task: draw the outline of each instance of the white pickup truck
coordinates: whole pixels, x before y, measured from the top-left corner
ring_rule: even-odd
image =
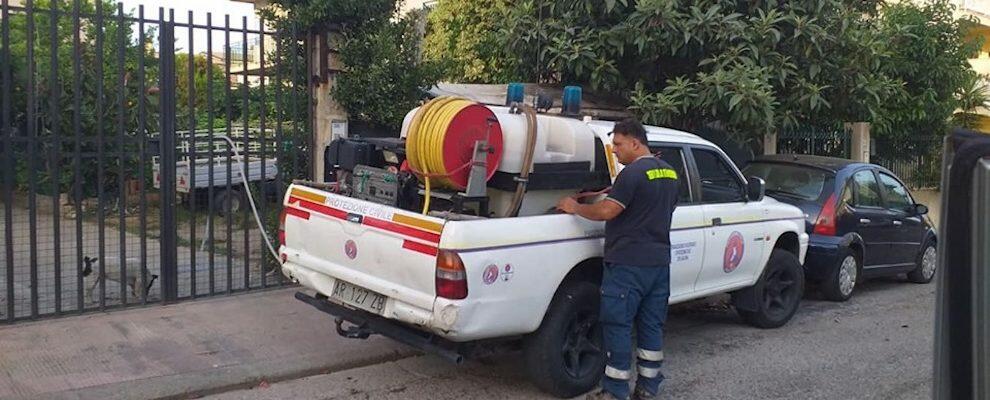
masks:
[[[284,275],[317,293],[314,297],[298,292],[297,297],[336,317],[339,334],[365,339],[369,334],[381,334],[458,362],[462,357],[501,343],[520,343],[532,379],[543,390],[565,398],[593,389],[605,368],[597,322],[604,224],[571,215],[556,213],[507,218],[439,218],[295,184],[285,194],[280,250]],[[729,292],[741,319],[761,329],[784,325],[795,313],[804,290],[802,266],[808,239],[801,210],[763,196],[763,182],[755,178],[747,181],[719,147],[693,134],[657,127],[647,127],[651,148],[676,169],[681,180],[680,200],[672,221],[671,304]],[[589,123],[600,139],[610,144],[611,122],[595,121]],[[613,173],[621,167],[607,156]]]

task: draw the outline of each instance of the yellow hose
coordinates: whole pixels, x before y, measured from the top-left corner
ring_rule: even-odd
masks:
[[[425,187],[424,206],[422,211],[423,215],[428,214],[432,190],[431,177],[437,178],[437,184],[442,187],[451,187],[455,186],[448,176],[453,171],[447,171],[443,154],[443,148],[449,124],[461,110],[476,103],[464,99],[455,97],[443,96],[434,99],[421,106],[412,119],[406,137],[406,152],[410,167],[423,178]]]

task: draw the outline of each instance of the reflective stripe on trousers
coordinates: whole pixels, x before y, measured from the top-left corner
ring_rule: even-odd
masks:
[[[607,377],[620,380],[628,380],[632,378],[631,370],[623,370],[617,369],[607,365],[604,372]]]
[[[649,350],[638,348],[637,351],[637,358],[641,360],[650,361],[663,361],[664,357],[662,350]]]

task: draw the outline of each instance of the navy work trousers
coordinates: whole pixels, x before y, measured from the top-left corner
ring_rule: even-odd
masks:
[[[602,326],[607,362],[601,387],[618,399],[627,399],[630,393],[629,381],[633,376],[631,360],[633,354],[632,331],[635,321],[637,346],[636,351],[638,377],[636,385],[655,395],[664,377],[660,371],[663,358],[663,327],[666,319],[670,287],[670,265],[640,266],[605,263],[602,282],[600,319]]]

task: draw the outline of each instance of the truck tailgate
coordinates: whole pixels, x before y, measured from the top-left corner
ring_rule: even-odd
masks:
[[[284,205],[287,211],[285,223],[285,244],[281,251],[290,261],[306,268],[424,309],[432,309],[435,296],[435,269],[437,249],[444,220],[416,214],[399,209],[343,196],[307,187],[293,185],[287,192]]]

